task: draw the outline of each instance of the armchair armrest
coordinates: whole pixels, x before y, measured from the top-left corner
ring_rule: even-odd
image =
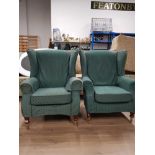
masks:
[[[67,88],[65,89],[69,91],[74,90],[82,90],[82,82],[79,78],[73,77],[71,77],[68,81],[65,88]]]
[[[133,92],[135,91],[135,80],[132,79],[128,77],[124,76],[120,76],[119,78],[118,76],[118,85],[122,88],[123,88],[128,91]]]
[[[20,86],[21,90],[23,94],[30,94],[36,91],[39,87],[39,83],[37,79],[33,77],[31,78],[30,78],[22,82]]]
[[[82,78],[83,86],[86,90],[89,89],[93,89],[93,83],[91,79],[87,76],[85,76]]]
[[[83,76],[82,81],[83,81],[83,85],[85,96],[84,103],[87,109],[87,112],[89,112],[93,111],[96,107],[94,103],[94,88],[92,80],[87,76]]]

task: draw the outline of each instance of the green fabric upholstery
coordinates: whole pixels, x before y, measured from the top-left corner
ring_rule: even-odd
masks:
[[[66,82],[67,79],[75,75],[75,65],[78,53],[78,51],[70,51],[72,52],[61,50],[52,50],[48,49],[50,50],[38,50],[40,51],[34,50],[29,50],[28,52],[28,56],[30,61],[31,69],[31,77],[35,77],[39,80],[40,86],[41,87],[45,88],[56,87],[60,87],[65,86]],[[62,78],[57,78],[60,77]]]
[[[23,116],[26,117],[30,117],[32,114],[32,106],[30,104],[30,100],[31,94],[26,94],[24,93],[22,97],[21,107]]]
[[[124,76],[119,76],[118,79],[118,83],[119,87],[120,87],[124,89],[133,93],[135,92],[135,81],[132,79],[128,77]]]
[[[93,51],[95,52],[88,51],[90,52],[85,52],[87,61],[87,73],[91,80],[93,81],[94,85],[115,85],[117,81],[117,66],[116,68],[117,63],[116,59],[117,55],[117,53],[114,53],[106,51],[102,52],[98,51]]]
[[[90,109],[87,111],[93,111],[94,109],[94,88],[93,83],[89,77],[87,76],[83,76],[82,79],[83,83],[84,95],[84,99],[85,103],[84,101],[86,108],[86,109]],[[89,105],[86,104],[89,103]]]
[[[51,50],[51,49],[44,50],[43,48],[38,50],[28,50],[28,56],[30,61],[31,71],[30,78],[23,82],[20,86],[23,94],[21,106],[23,115],[25,117],[30,117],[44,115],[56,115],[58,114],[71,116],[76,115],[80,112],[80,92],[82,89],[82,80],[75,78],[75,65],[78,53],[78,51]]]
[[[22,92],[25,94],[30,94],[36,91],[39,87],[39,84],[38,80],[34,77],[30,77],[32,78],[27,79],[21,83],[20,87]]]
[[[125,70],[124,70],[127,58],[127,52],[125,51],[121,51],[117,52],[117,60],[118,74],[119,76],[123,76],[125,74]]]
[[[80,53],[81,65],[83,75],[82,79],[84,92],[84,101],[87,113],[101,113],[122,112],[134,112],[135,110],[134,84],[134,81],[124,76],[124,68],[126,61],[127,56],[127,52],[125,51],[121,51],[116,53],[109,50],[92,50],[88,51],[81,51]]]
[[[64,87],[59,87],[55,88],[39,88],[37,91],[32,94],[31,99],[31,104],[34,105],[43,105],[58,104],[66,104],[71,102],[71,93],[67,91]]]
[[[37,76],[40,82],[42,88],[58,87],[65,86],[66,81],[68,76],[68,72],[69,64],[70,53],[66,52],[58,52],[55,55],[56,51],[51,51],[53,52],[48,51],[44,51],[44,53],[40,52],[37,52],[38,63],[40,70],[40,71]],[[62,78],[57,78],[60,77]]]
[[[27,53],[28,55],[31,68],[30,69],[30,77],[36,77],[38,72],[38,65],[37,61],[36,52],[33,52],[36,50],[30,49],[29,49]]]
[[[80,92],[78,91],[72,91],[72,102],[68,104],[63,104],[47,105],[43,105],[45,106],[40,105],[34,106],[36,105],[31,105],[31,116],[35,116],[48,115],[67,115],[69,116],[78,115],[80,111]]]
[[[94,86],[95,94],[95,99],[97,102],[106,103],[117,103],[115,104],[119,103],[117,102],[126,103],[132,100],[132,94],[129,92],[119,87],[113,86]]]
[[[73,52],[74,51],[69,52],[71,53],[70,60],[69,68],[70,66],[69,71],[69,77],[71,77],[75,76],[76,72],[75,66],[76,66],[76,62],[79,51]],[[75,65],[73,65],[74,63]]]
[[[75,77],[71,77],[68,81],[65,88],[67,88],[65,89],[69,91],[76,90],[82,90],[83,86],[82,88],[82,81],[79,79]]]
[[[87,68],[86,64],[87,66],[86,61],[86,57],[84,51],[80,51],[79,54],[80,54],[80,58],[81,62],[80,60],[81,65],[81,69],[82,73],[83,76],[87,76]]]
[[[93,83],[91,79],[87,76],[83,76],[82,78],[83,84],[85,88],[89,89],[93,88]]]

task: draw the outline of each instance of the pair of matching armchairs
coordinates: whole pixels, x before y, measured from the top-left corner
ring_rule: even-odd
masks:
[[[116,53],[109,51],[76,51],[52,50],[48,49],[44,50],[28,50],[28,56],[30,61],[31,71],[30,78],[26,80],[22,83],[20,87],[22,91],[23,95],[21,105],[22,113],[25,119],[25,123],[29,123],[29,118],[31,117],[43,115],[66,115],[70,116],[72,121],[77,124],[78,122],[78,115],[80,112],[80,94],[81,90],[84,90],[84,98],[88,119],[90,119],[91,112],[92,113],[131,112],[134,113],[134,81],[124,76],[124,69],[126,58],[126,52],[120,52]],[[76,62],[78,54],[80,54],[80,58],[82,71],[82,79],[76,78],[75,67]]]

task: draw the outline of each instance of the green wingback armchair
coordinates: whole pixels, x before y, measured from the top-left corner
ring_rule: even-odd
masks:
[[[127,56],[127,52],[125,51],[118,52],[114,52],[106,50],[98,51],[100,50],[93,50],[91,51],[82,51],[80,52],[81,64],[82,72],[83,76],[82,77],[84,93],[84,101],[87,113],[88,120],[89,118],[90,120],[90,114],[93,113],[102,113],[123,112],[130,112],[130,116],[132,120],[135,110],[135,81],[126,76],[125,75],[124,69],[126,61]]]
[[[48,49],[44,50],[31,50],[27,51],[30,62],[31,69],[30,74],[30,78],[24,81],[20,86],[23,94],[21,106],[23,115],[25,119],[25,123],[29,123],[29,118],[34,116],[47,115],[56,115],[58,114],[63,115],[67,115],[72,117],[72,119],[77,120],[77,116],[80,111],[80,90],[82,90],[82,81],[75,77],[75,65],[78,53],[78,51],[73,51],[69,52],[61,50],[52,50]]]

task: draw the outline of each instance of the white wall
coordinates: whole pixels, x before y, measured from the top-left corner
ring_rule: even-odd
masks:
[[[52,28],[59,28],[61,32],[61,34],[64,33],[74,37],[88,37],[90,33],[91,23],[91,18],[112,18],[113,26],[113,31],[116,32],[123,32],[134,33],[135,31],[135,11],[123,11],[103,10],[99,10],[91,9],[91,0],[51,0],[51,18]],[[134,0],[104,0],[107,2],[125,2],[133,3],[136,1]],[[100,0],[95,0],[98,1]]]
[[[20,0],[19,7],[19,34],[28,35],[35,35],[39,36],[39,46],[40,48],[44,48],[48,47],[49,41],[50,36],[51,38],[51,1],[49,0]]]
[[[26,1],[24,0],[20,0],[19,7],[19,34],[21,34],[26,35],[27,33],[27,18],[26,13],[27,15]]]

